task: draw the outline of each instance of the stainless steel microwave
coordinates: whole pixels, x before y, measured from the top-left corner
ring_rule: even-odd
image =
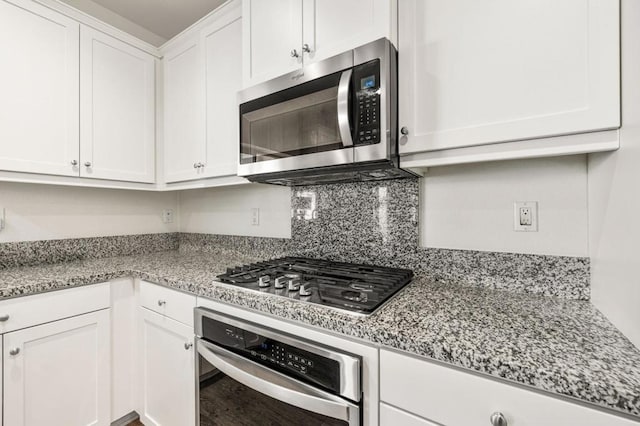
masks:
[[[400,169],[397,144],[397,51],[386,38],[304,67],[296,71],[239,92],[240,138],[238,174],[252,181],[286,185],[299,185],[368,180],[377,180],[413,176],[411,172]]]

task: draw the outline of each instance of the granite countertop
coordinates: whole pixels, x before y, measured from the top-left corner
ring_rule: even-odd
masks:
[[[254,261],[250,257],[232,252],[205,253],[171,251],[144,255],[116,257],[38,266],[11,268],[0,270],[0,299],[106,281],[123,276],[133,276],[213,299],[295,321],[390,348],[397,349],[585,401],[640,417],[640,351],[588,302],[562,299],[432,282],[426,277],[418,277],[381,309],[369,317],[356,316],[331,309],[280,297],[214,283],[216,275],[223,272],[227,266]]]

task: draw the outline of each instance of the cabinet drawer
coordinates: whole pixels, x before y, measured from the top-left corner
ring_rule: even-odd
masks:
[[[380,403],[380,426],[394,426],[398,425],[407,426],[439,426],[436,424],[428,421],[396,408],[383,403]]]
[[[0,301],[0,320],[0,333],[4,333],[90,312],[110,307],[110,287],[108,282],[92,285],[21,297]]]
[[[184,293],[155,284],[144,281],[140,281],[140,305],[155,312],[162,314],[188,325],[193,326],[193,310],[196,305],[196,296]]]
[[[434,364],[430,362],[381,349],[380,374],[381,400],[394,406],[410,412],[436,423],[448,426],[465,426],[475,424],[490,424],[489,417],[496,412],[501,412],[506,418],[509,425],[528,426],[580,425],[585,426],[638,426],[639,423],[620,417],[506,384],[487,378]]]

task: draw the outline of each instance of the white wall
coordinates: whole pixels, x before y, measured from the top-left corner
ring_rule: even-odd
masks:
[[[421,183],[421,244],[427,247],[574,256],[588,256],[587,180],[586,159],[583,155],[576,156],[497,162],[430,168]],[[514,232],[513,227],[513,201],[538,201],[538,214],[539,232]]]
[[[88,188],[80,188],[46,185],[7,183],[0,182],[0,209],[4,207],[6,211],[6,228],[0,232],[0,242],[23,241],[151,233],[174,232],[178,230],[178,218],[176,217],[173,224],[162,224],[161,213],[163,209],[173,209],[177,213],[177,195],[173,192],[158,193],[135,191]]]
[[[180,232],[252,236],[289,238],[291,234],[290,221],[290,189],[286,187],[256,184],[249,184],[238,186],[184,191],[179,194],[180,210]],[[260,208],[260,222],[258,226],[251,225],[251,208]]]
[[[592,301],[636,346],[640,347],[640,227],[637,222],[640,212],[640,47],[637,42],[640,38],[640,3],[636,0],[622,0],[622,127],[620,132],[621,148],[616,153],[590,154],[588,163],[589,179],[589,207],[590,221],[589,226],[591,266]]]

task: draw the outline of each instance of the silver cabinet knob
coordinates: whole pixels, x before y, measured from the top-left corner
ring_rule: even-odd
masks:
[[[75,160],[71,160],[70,164],[73,166],[77,166],[78,165],[78,161],[74,159]]]
[[[491,426],[508,426],[508,423],[506,417],[500,412],[494,412],[490,417]]]
[[[166,302],[165,300],[158,300],[158,303],[157,301],[158,306],[163,306],[167,303]]]
[[[302,47],[302,51],[307,53],[311,53],[311,50],[309,45],[305,43]]]
[[[300,57],[299,56],[299,54],[297,50],[296,49],[292,49],[290,53],[291,57],[296,58]]]
[[[0,315],[0,322],[5,322],[9,320],[10,316],[7,314],[3,314],[5,315]]]
[[[194,169],[197,169],[198,167],[198,163],[194,163],[193,165]]]
[[[204,163],[199,163],[199,167],[202,168],[204,168],[206,164]]]
[[[91,167],[92,163],[88,161],[84,163],[85,167]]]
[[[193,348],[193,343],[188,342],[184,344],[184,346],[185,350],[189,350],[192,346]]]
[[[10,349],[9,353],[11,356],[15,356],[19,354],[20,352],[20,348],[12,348],[14,349]]]
[[[401,134],[407,136],[405,135],[409,135],[409,129],[406,127],[402,127],[401,130]]]

